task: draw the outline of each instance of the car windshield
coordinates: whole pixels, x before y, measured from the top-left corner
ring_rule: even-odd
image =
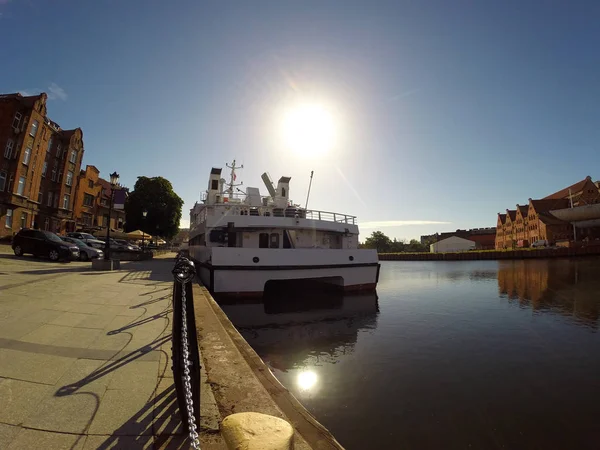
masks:
[[[51,232],[45,231],[41,233],[43,233],[47,240],[58,242],[63,242],[63,240],[57,235]]]
[[[94,239],[94,240],[96,239],[93,235],[86,233],[82,233],[80,234],[82,239]]]
[[[86,247],[87,247],[87,244],[86,244],[82,241],[78,239],[70,237],[64,239],[65,241],[73,243],[79,247],[81,248]]]

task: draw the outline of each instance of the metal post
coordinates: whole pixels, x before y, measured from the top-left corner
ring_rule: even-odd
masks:
[[[109,205],[109,209],[107,225],[107,229],[105,247],[105,260],[110,260],[110,224],[112,208],[113,204],[114,188],[111,188],[110,194]]]

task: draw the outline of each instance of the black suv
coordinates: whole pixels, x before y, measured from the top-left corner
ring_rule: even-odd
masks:
[[[76,245],[63,241],[55,234],[51,232],[31,229],[22,229],[13,237],[12,247],[15,255],[20,256],[26,253],[32,254],[35,256],[45,256],[54,261],[61,259],[69,260],[74,259],[78,259],[79,255],[79,250]]]

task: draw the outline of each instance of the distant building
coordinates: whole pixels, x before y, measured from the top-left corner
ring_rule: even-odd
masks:
[[[59,233],[76,230],[73,215],[74,190],[84,152],[83,134],[81,129],[65,130],[47,117],[46,101],[48,96],[44,93],[25,97],[19,93],[0,95],[0,237],[13,236],[20,228],[38,228]]]
[[[568,208],[600,203],[600,187],[589,177],[539,200],[528,199],[528,205],[517,205],[515,210],[506,210],[506,213],[498,213],[495,243],[495,249],[510,249],[527,247],[539,240],[544,240],[552,244],[558,241],[568,241],[574,239],[573,227],[571,223],[557,218],[550,212]],[[590,229],[581,230],[579,238],[598,236],[599,230]]]
[[[456,236],[452,236],[434,243],[430,245],[430,253],[458,252],[473,250],[476,248],[476,244],[474,241]]]
[[[494,249],[496,234],[496,227],[488,227],[484,228],[477,228],[466,230],[457,229],[455,232],[447,232],[437,233],[430,235],[425,235],[420,237],[421,244],[431,244],[448,238],[453,236],[460,237],[464,239],[468,239],[475,242],[477,249]]]
[[[111,187],[109,182],[99,176],[100,172],[94,165],[87,165],[85,170],[80,171],[78,178],[77,187],[76,201],[74,213],[77,229],[89,232],[98,232],[105,231],[107,226]],[[123,231],[125,219],[125,214],[123,210],[115,209],[113,204],[113,209],[111,215],[110,226],[112,230]],[[124,187],[123,190],[128,191]]]

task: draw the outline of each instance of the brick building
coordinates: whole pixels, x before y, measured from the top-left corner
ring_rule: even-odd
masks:
[[[73,217],[74,188],[84,152],[83,134],[80,128],[65,130],[47,117],[46,93],[26,97],[18,94],[0,95],[0,148],[2,152],[0,160],[0,238],[14,235],[20,229],[26,227],[35,227],[57,232],[63,232],[76,229]]]
[[[100,232],[106,229],[108,218],[108,214],[111,188],[110,183],[99,176],[100,172],[94,165],[87,165],[85,170],[81,170],[77,180],[77,190],[74,214],[77,230],[83,230],[89,232]],[[123,230],[125,219],[124,211],[113,209],[111,215],[110,226],[112,230]]]
[[[600,203],[600,187],[589,177],[539,200],[529,199],[528,205],[517,205],[516,210],[506,210],[506,214],[499,213],[497,219],[496,236],[495,245],[496,249],[511,249],[521,247],[526,247],[539,240],[544,240],[552,243],[573,240],[574,236],[572,225],[553,216],[550,211],[573,207]],[[579,237],[583,237],[595,230],[583,230]]]

